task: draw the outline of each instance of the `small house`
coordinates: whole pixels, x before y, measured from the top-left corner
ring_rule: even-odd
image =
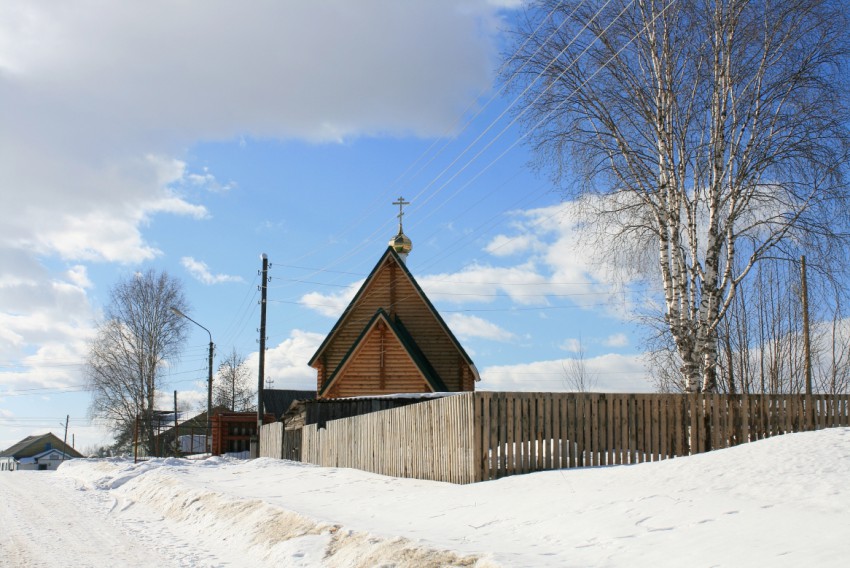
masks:
[[[233,412],[223,411],[214,413],[212,419],[212,455],[221,455],[232,453],[239,454],[249,452],[251,440],[258,437],[258,416],[256,412]],[[270,423],[275,421],[274,415],[266,412],[263,416],[263,423]]]
[[[82,458],[83,456],[52,433],[27,437],[0,453],[0,471],[31,470],[56,470],[63,461],[75,458]]]

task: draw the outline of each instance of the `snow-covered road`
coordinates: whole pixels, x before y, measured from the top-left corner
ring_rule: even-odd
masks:
[[[100,568],[119,566],[167,568],[173,566],[220,566],[225,564],[179,533],[172,532],[162,518],[139,505],[132,513],[114,497],[105,493],[81,491],[78,482],[52,472],[22,471],[0,475],[0,566],[21,568],[52,567]]]
[[[103,566],[104,558],[136,557],[141,561],[137,566],[169,566],[155,551],[147,551],[144,543],[123,531],[105,516],[91,510],[89,501],[79,498],[69,483],[56,483],[67,479],[56,478],[53,473],[39,472],[18,472],[0,476],[0,493],[2,500],[0,508],[0,563],[4,566],[55,566],[70,563],[76,566]]]

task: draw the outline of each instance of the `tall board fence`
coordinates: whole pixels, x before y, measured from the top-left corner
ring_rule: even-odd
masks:
[[[261,429],[259,455],[262,457],[269,457],[279,459],[287,459],[295,461],[301,461],[301,457],[302,433],[301,429],[293,430],[284,430],[284,422],[272,422],[274,423],[264,425]]]
[[[848,415],[849,395],[748,395],[688,394],[520,393],[493,393],[475,393],[475,437],[480,446],[479,476],[483,480],[521,473],[560,468],[639,463],[695,454],[787,433],[850,425]]]
[[[462,483],[495,479],[510,475],[553,469],[648,462],[699,453],[786,433],[850,425],[850,395],[779,395],[538,393],[477,392],[461,394],[389,410],[306,426],[301,431],[301,461],[327,466],[351,467],[388,475]],[[282,438],[267,443],[267,447],[284,447]],[[269,426],[264,427],[261,439],[261,456],[265,439]]]
[[[324,466],[356,468],[387,475],[463,483],[476,482],[475,471],[474,448],[470,441],[473,420],[471,392],[392,409],[380,411],[360,416],[328,421],[323,428],[318,423],[303,427],[302,461]]]
[[[305,408],[304,417],[305,424],[318,424],[321,429],[327,421],[368,414],[374,412],[402,407],[441,397],[433,394],[427,394],[417,395],[413,394],[404,396],[384,397],[361,397],[345,399],[324,399],[308,400],[303,402]]]

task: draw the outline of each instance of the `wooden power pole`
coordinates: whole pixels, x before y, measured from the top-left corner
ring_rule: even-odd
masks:
[[[179,439],[177,405],[177,390],[174,390],[174,453],[174,457],[177,457],[179,454]]]
[[[809,320],[809,313],[806,268],[806,258],[803,254],[800,258],[801,274],[801,292],[802,300],[803,322],[804,355],[805,375],[805,395],[812,395],[812,378],[811,355]]]
[[[65,424],[63,444],[62,453],[62,457],[61,461],[64,461],[65,454],[67,449],[67,436],[69,419],[69,415],[66,415],[66,420]]]
[[[261,309],[259,349],[258,395],[257,408],[257,433],[258,439],[260,434],[260,429],[263,424],[264,409],[263,406],[263,398],[265,371],[264,370],[266,335],[266,318],[268,269],[269,265],[267,256],[264,252],[261,256],[262,260],[262,268],[261,299],[260,303]]]

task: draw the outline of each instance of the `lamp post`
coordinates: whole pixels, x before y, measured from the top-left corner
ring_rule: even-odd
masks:
[[[213,358],[214,346],[210,331],[205,327],[188,316],[175,307],[171,306],[171,311],[177,315],[186,319],[205,330],[209,336],[208,379],[208,386],[206,430],[208,449],[211,449],[211,421],[212,399],[213,369]]]

